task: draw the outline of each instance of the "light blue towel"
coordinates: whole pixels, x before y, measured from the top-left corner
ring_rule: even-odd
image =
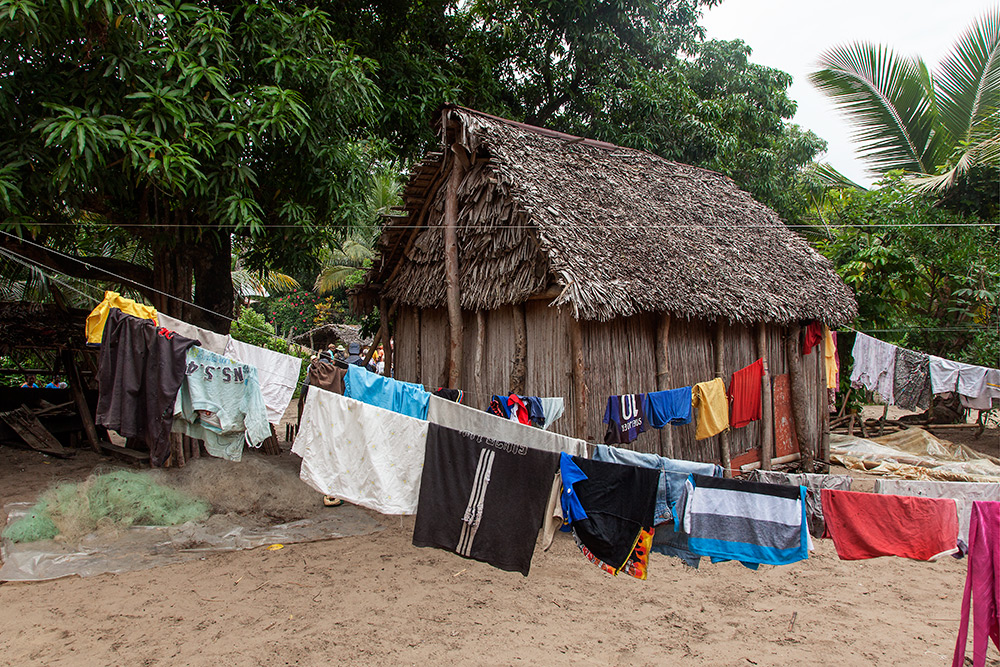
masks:
[[[426,420],[430,393],[426,391],[422,385],[400,381],[373,373],[362,367],[351,364],[345,377],[345,396],[371,405],[416,418]]]

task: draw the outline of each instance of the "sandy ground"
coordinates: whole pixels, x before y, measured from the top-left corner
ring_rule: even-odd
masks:
[[[325,665],[339,663],[365,665],[428,664],[833,665],[940,665],[950,663],[957,630],[966,563],[949,557],[936,564],[890,558],[856,562],[839,561],[830,540],[818,540],[813,558],[785,567],[762,566],[756,573],[732,562],[690,569],[674,559],[653,553],[647,582],[607,575],[584,559],[568,536],[559,534],[550,552],[537,552],[528,578],[438,550],[415,548],[410,543],[413,519],[376,516],[385,528],[374,535],[208,556],[197,561],[124,574],[0,585],[0,665]],[[84,478],[102,459],[84,450],[71,461],[52,460],[36,453],[0,447],[0,503],[34,499],[51,481]],[[282,468],[294,469],[294,456],[285,452]],[[870,480],[859,479],[856,490],[870,490]],[[994,650],[989,665],[1000,665]]]

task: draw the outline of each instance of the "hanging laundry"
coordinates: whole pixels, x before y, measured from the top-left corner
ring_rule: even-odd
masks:
[[[681,388],[648,393],[646,403],[648,410],[647,415],[651,426],[658,429],[663,428],[668,424],[679,425],[692,423],[692,386]]]
[[[561,475],[559,469],[555,474],[546,507],[544,515],[540,544],[543,550],[547,551],[550,547],[554,539],[555,534],[563,527],[564,522],[562,512],[561,497],[562,489]]]
[[[678,523],[689,536],[689,548],[699,555],[712,557],[712,561],[736,560],[755,570],[760,564],[784,565],[807,559],[810,541],[805,508],[806,488],[711,477],[691,474],[677,506]]]
[[[153,321],[128,315],[113,307],[107,316],[101,348],[98,377],[99,393],[95,423],[117,431],[122,437],[143,439],[149,447],[152,466],[162,466],[169,456],[169,435],[175,398],[185,376],[185,352],[199,342],[157,327]]]
[[[929,355],[897,346],[894,367],[893,392],[895,405],[902,407],[908,410],[925,410],[930,406],[931,398],[931,382],[929,366]]]
[[[857,560],[885,556],[896,556],[918,560],[934,560],[957,551],[958,522],[955,500],[901,496],[823,489],[821,493],[823,512],[828,534],[833,540],[839,556],[843,560]]]
[[[192,325],[162,313],[158,313],[157,318],[160,326],[189,338],[201,341],[199,346],[217,354],[223,355],[230,339],[229,335],[221,334],[199,327]]]
[[[933,355],[929,355],[929,370],[931,378],[931,390],[933,394],[958,393],[963,406],[972,409],[985,410],[1000,406],[1000,370],[947,360]]]
[[[761,420],[761,403],[763,368],[763,360],[759,359],[751,364],[733,373],[732,380],[727,395],[731,403],[730,426],[735,429],[748,425],[751,421]]]
[[[539,398],[534,396],[519,396],[527,410],[530,424],[538,428],[543,428],[545,424],[545,417],[543,407]]]
[[[541,405],[544,423],[541,428],[548,430],[554,422],[560,418],[564,414],[565,406],[565,401],[563,397],[539,397],[538,399]]]
[[[604,440],[606,444],[621,443],[628,443],[634,441],[639,434],[646,431],[645,394],[628,394],[617,396],[609,396],[603,422],[608,425]]]
[[[980,501],[1000,502],[1000,484],[994,483],[959,482],[946,482],[922,480],[901,480],[880,478],[875,480],[874,493],[904,496],[915,496],[933,498],[949,498],[955,501],[958,515],[958,547],[963,552],[967,551],[969,540],[970,520],[973,502]]]
[[[330,495],[384,514],[415,514],[417,508],[428,423],[424,421],[314,387],[308,394],[292,452],[302,458],[299,478],[324,495]]]
[[[716,435],[729,428],[729,419],[728,402],[724,383],[719,377],[710,381],[696,384],[692,389],[692,404],[698,411],[695,439],[700,440]]]
[[[837,352],[837,333],[832,331],[825,324],[823,328],[825,343],[825,355],[824,360],[828,389],[839,390],[839,385],[840,362]]]
[[[444,399],[460,403],[462,402],[463,394],[463,390],[440,387],[431,393],[436,396],[440,397]]]
[[[255,367],[237,362],[195,345],[186,351],[186,363],[185,378],[178,392],[174,406],[172,430],[203,441],[209,455],[234,461],[241,461],[244,443],[257,448],[271,433]]]
[[[496,416],[506,419],[510,419],[511,415],[507,396],[492,395],[487,411],[488,412]]]
[[[428,427],[424,463],[412,543],[419,547],[436,547],[507,570],[528,575],[532,554],[544,516],[546,501],[559,460],[555,453],[536,450],[520,445],[463,433],[432,423]]]
[[[334,364],[317,359],[310,362],[307,378],[307,386],[311,387],[315,387],[336,393],[342,395],[345,393],[345,378],[348,371],[347,367],[341,367]]]
[[[511,394],[507,400],[511,420],[530,426],[532,422],[528,408],[524,401],[521,397]]]
[[[803,335],[802,356],[810,354],[815,347],[820,344],[823,338],[823,325],[819,322],[813,321],[803,328]]]
[[[263,348],[230,338],[225,351],[225,356],[236,361],[253,366],[257,368],[262,393],[268,413],[268,421],[273,424],[278,424],[286,411],[298,383],[303,359]]]
[[[617,570],[596,557],[582,541],[574,534],[575,541],[582,554],[590,561],[606,572],[614,576],[620,572],[641,580],[647,580],[648,564],[648,558],[655,530],[645,528],[640,531],[640,535],[632,551],[623,566]]]
[[[895,375],[895,368],[896,346],[884,342],[859,332],[856,336],[856,340],[852,352],[854,363],[850,379],[853,387],[863,387],[880,395],[883,401],[889,404],[893,404],[893,383]]]
[[[360,366],[350,364],[345,377],[345,396],[375,406],[422,420],[427,419],[428,401],[431,395],[422,385],[404,382],[376,374]]]
[[[503,441],[520,443],[530,448],[557,453],[564,451],[575,456],[587,456],[587,443],[583,440],[570,437],[524,425],[462,404],[449,401],[436,396],[429,396],[427,415],[428,421],[456,430],[471,434]]]
[[[996,648],[1000,651],[1000,502],[973,502],[971,513],[969,552],[966,579],[962,602],[960,626],[953,658],[953,667],[963,667],[966,663],[965,657],[970,616],[970,604],[975,606],[973,626],[973,667],[985,667],[990,638]]]
[[[825,533],[825,523],[823,518],[822,505],[820,494],[821,489],[826,488],[842,490],[850,490],[852,481],[851,477],[847,475],[831,475],[807,473],[788,473],[776,471],[758,470],[752,470],[747,480],[770,484],[778,484],[805,487],[807,491],[806,500],[807,520],[810,534],[815,537],[822,537]]]
[[[143,319],[151,320],[154,325],[159,325],[155,308],[138,303],[131,299],[122,296],[118,293],[110,290],[105,292],[104,298],[87,317],[85,323],[86,342],[91,345],[99,345],[102,341],[105,325],[111,310],[116,309],[127,315]],[[198,337],[188,337],[196,340]]]
[[[563,514],[576,536],[596,558],[611,566],[616,572],[625,566],[641,535],[641,530],[653,527],[659,476],[658,471],[649,469],[572,457],[573,469],[579,473],[568,477],[566,465],[561,466],[564,491]],[[577,499],[579,507],[570,507],[565,503],[566,496]],[[579,517],[580,507],[586,516]],[[564,461],[570,457],[563,455]]]

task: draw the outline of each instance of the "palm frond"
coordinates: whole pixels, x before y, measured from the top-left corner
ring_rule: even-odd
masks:
[[[935,155],[940,152],[941,137],[935,134],[934,97],[929,78],[920,74],[927,68],[919,59],[900,56],[887,47],[868,43],[853,43],[833,48],[822,55],[819,61],[820,69],[810,74],[810,81],[830,97],[856,127],[855,136],[861,145],[861,154],[876,174],[896,169],[927,174],[934,166]]]
[[[1000,7],[994,7],[975,21],[959,39],[940,65],[935,78],[939,91],[939,102],[942,124],[952,136],[954,144],[969,140],[972,130],[1000,106]]]
[[[989,116],[979,121],[971,130],[969,140],[961,142],[951,161],[952,166],[940,174],[916,177],[910,180],[918,192],[926,193],[941,193],[953,186],[974,167],[987,167],[1000,168],[1000,107]]]

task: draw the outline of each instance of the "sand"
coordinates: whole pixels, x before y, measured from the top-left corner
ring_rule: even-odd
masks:
[[[560,534],[549,552],[536,552],[528,578],[438,550],[415,548],[410,543],[413,519],[374,515],[385,527],[375,535],[206,556],[201,560],[123,574],[0,585],[0,665],[364,665],[431,664],[828,665],[943,665],[952,659],[967,563],[950,558],[932,564],[889,557],[859,562],[839,561],[830,540],[818,540],[816,553],[807,561],[784,567],[762,566],[756,573],[732,562],[691,569],[672,558],[653,553],[647,582],[605,574],[582,557],[570,537]],[[0,503],[31,500],[55,479],[83,479],[101,459],[83,450],[73,461],[50,460],[37,453],[0,447]],[[294,456],[285,452],[281,466],[294,470]],[[870,481],[859,480],[858,490],[870,489]],[[994,651],[988,664],[1000,664]],[[315,512],[338,512],[318,506]]]

